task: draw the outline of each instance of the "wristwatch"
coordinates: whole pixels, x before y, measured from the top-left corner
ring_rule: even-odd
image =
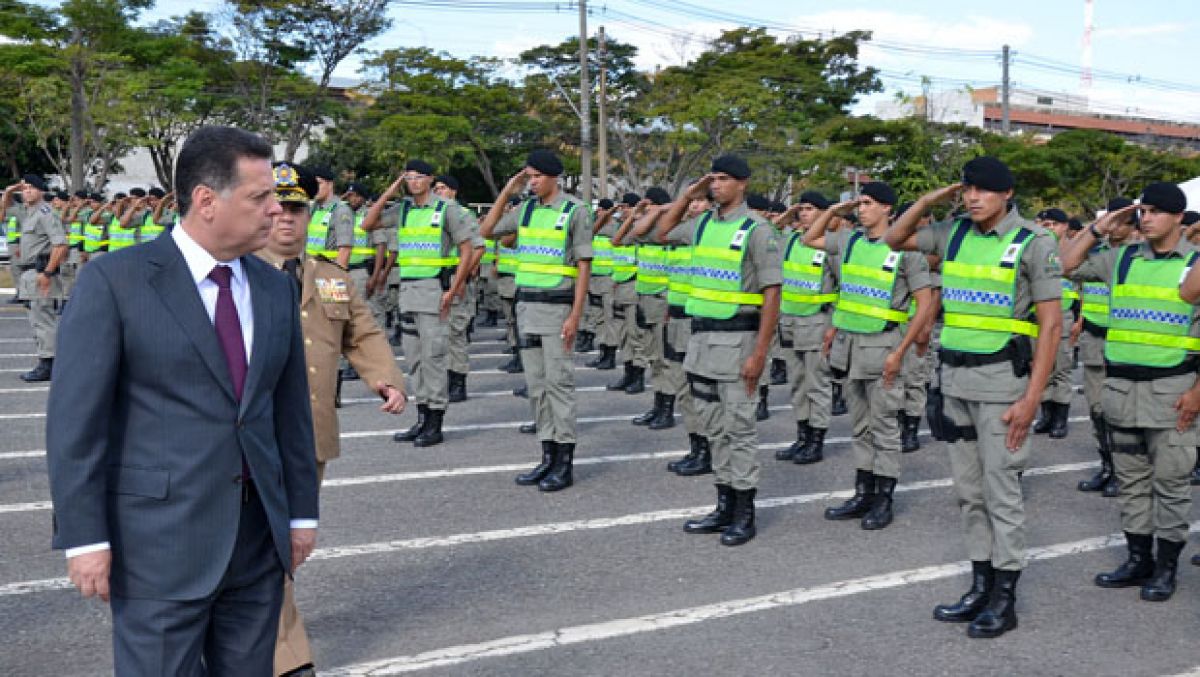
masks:
[[[1100,233],[1096,229],[1094,221],[1093,223],[1089,225],[1088,229],[1089,231],[1095,239],[1099,240],[1103,239]]]

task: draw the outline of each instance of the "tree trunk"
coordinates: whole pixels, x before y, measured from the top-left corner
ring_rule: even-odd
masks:
[[[72,35],[71,45],[73,51],[70,68],[71,103],[70,158],[70,175],[67,190],[78,190],[85,184],[86,164],[84,145],[84,125],[87,112],[84,91],[86,67],[81,54],[81,32],[79,28],[75,28]]]

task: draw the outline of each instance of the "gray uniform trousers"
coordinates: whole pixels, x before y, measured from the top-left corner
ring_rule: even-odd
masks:
[[[615,284],[611,277],[600,277],[592,276],[588,294],[594,292],[599,295],[602,318],[596,329],[596,344],[617,348],[620,344],[622,327],[614,315],[615,297]]]
[[[515,275],[500,274],[497,281],[497,288],[500,301],[500,309],[505,321],[505,336],[506,344],[511,348],[517,348],[517,326],[515,302],[516,289],[515,284]]]
[[[637,322],[638,296],[634,288],[636,283],[632,280],[627,282],[615,284],[614,301],[614,320],[620,324],[620,335],[618,347],[621,354],[621,361],[631,363],[635,366],[645,368],[648,364],[645,332],[639,327]]]
[[[61,275],[52,277],[49,294],[43,296],[39,291],[37,285],[38,273],[31,269],[24,271],[17,287],[21,298],[30,301],[29,322],[34,335],[36,352],[39,359],[55,358],[56,337],[63,295],[63,287]]]
[[[529,398],[539,440],[560,443],[577,443],[576,427],[577,407],[573,350],[563,345],[561,326],[571,311],[572,305],[562,304],[528,303],[523,301],[516,305],[521,338],[521,353]]]
[[[1089,414],[1099,414],[1103,412],[1102,405],[1102,396],[1106,372],[1104,357],[1104,338],[1090,333],[1085,329],[1081,332],[1079,340],[1079,353],[1084,373],[1084,393],[1089,409]]]
[[[756,413],[759,392],[756,386],[748,393],[740,375],[740,370],[756,339],[757,332],[701,332],[692,334],[684,364],[688,377],[700,424],[700,433],[710,441],[715,482],[741,491],[757,488],[761,468],[757,453],[758,439]]]
[[[832,375],[827,358],[821,353],[823,334],[829,319],[829,313],[824,312],[808,317],[781,315],[780,330],[777,336],[783,350],[783,357],[787,365],[791,404],[796,422],[806,422],[813,428],[828,429],[830,424],[832,401]]]
[[[448,403],[448,362],[449,322],[441,320],[437,313],[415,312],[401,313],[401,328],[404,354],[407,362],[410,388],[418,404],[424,404],[434,410],[445,410]]]
[[[684,316],[670,318],[662,328],[665,366],[660,381],[661,387],[656,383],[657,391],[676,397],[676,403],[682,415],[686,432],[690,434],[703,434],[701,428],[696,407],[683,365],[685,360],[691,335],[691,318]]]
[[[469,342],[467,334],[467,330],[476,312],[476,296],[477,286],[475,280],[467,284],[464,294],[464,298],[452,304],[449,316],[448,355],[448,369],[458,373],[468,374],[470,369],[469,356]]]
[[[1042,402],[1053,402],[1061,404],[1070,404],[1073,394],[1073,386],[1071,376],[1073,368],[1073,351],[1070,345],[1070,328],[1074,321],[1074,314],[1069,311],[1064,311],[1062,320],[1064,329],[1059,345],[1054,365],[1042,398]],[[1036,339],[1034,344],[1036,352]]]
[[[666,291],[656,295],[638,295],[637,319],[638,329],[642,332],[645,348],[646,360],[654,390],[658,392],[665,392],[663,381],[664,373],[666,367],[665,358],[664,330],[668,305],[666,299]]]

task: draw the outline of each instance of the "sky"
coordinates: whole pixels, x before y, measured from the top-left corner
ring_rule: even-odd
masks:
[[[766,26],[781,38],[797,32],[806,37],[856,30],[871,30],[875,39],[861,50],[861,63],[881,69],[884,92],[867,97],[854,108],[856,113],[873,113],[876,100],[921,93],[923,77],[929,79],[932,91],[999,85],[1001,77],[1001,48],[1008,43],[1014,55],[1009,76],[1015,88],[1083,94],[1080,75],[1083,47],[1085,0],[1005,0],[996,3],[971,0],[891,0],[590,0],[587,31],[592,34],[602,25],[610,37],[639,47],[638,66],[647,70],[684,63],[722,30],[741,25]],[[1093,0],[1092,85],[1085,91],[1094,110],[1117,115],[1136,115],[1200,123],[1200,74],[1195,67],[1196,42],[1188,38],[1200,28],[1195,0]],[[558,43],[579,32],[577,3],[570,0],[393,0],[389,9],[393,28],[367,45],[368,50],[423,46],[461,58],[476,55],[510,58],[533,46]],[[212,11],[221,8],[221,0],[159,0],[143,22],[181,14],[189,10]],[[351,57],[335,75],[357,80],[361,57]]]

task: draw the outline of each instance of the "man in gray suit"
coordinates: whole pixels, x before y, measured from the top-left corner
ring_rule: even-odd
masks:
[[[177,159],[175,183],[181,221],[170,235],[101,258],[84,267],[60,325],[58,354],[48,408],[47,453],[55,514],[54,547],[67,550],[69,576],[84,596],[111,601],[117,675],[270,675],[284,578],[306,559],[315,545],[318,496],[313,436],[297,297],[293,282],[250,253],[265,246],[274,216],[280,212],[270,163],[271,147],[258,136],[228,127],[204,127],[187,139]]]

